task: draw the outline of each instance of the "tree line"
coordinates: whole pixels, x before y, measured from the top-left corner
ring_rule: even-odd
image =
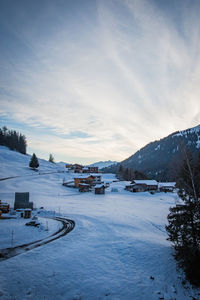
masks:
[[[147,179],[147,176],[143,173],[137,170],[134,171],[132,168],[124,167],[121,165],[120,165],[116,173],[117,178],[121,180],[131,181],[135,179],[141,180],[143,179]]]
[[[26,154],[27,143],[26,138],[24,135],[14,130],[8,130],[6,126],[0,128],[0,145],[8,147],[10,150],[14,150],[23,154]]]

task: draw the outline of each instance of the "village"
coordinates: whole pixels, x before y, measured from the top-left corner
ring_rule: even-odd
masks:
[[[66,165],[67,171],[73,173],[78,173],[79,174],[74,176],[73,180],[67,181],[63,180],[63,185],[67,187],[73,188],[77,188],[81,192],[85,192],[94,191],[95,194],[105,194],[105,189],[109,187],[109,182],[102,181],[102,177],[101,173],[97,167],[85,167],[76,163],[75,165]],[[132,192],[143,192],[148,191],[152,193],[157,192],[172,192],[175,190],[176,182],[158,182],[155,180],[137,180],[135,179],[125,186],[125,190]],[[116,177],[116,181],[123,180],[117,177]]]

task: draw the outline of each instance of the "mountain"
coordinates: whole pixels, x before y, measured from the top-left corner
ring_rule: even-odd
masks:
[[[140,171],[144,173],[150,178],[161,180],[174,180],[175,178],[177,168],[184,155],[184,149],[188,149],[192,154],[197,155],[200,151],[200,124],[198,126],[188,129],[182,131],[178,131],[173,133],[166,137],[155,141],[148,144],[144,147],[131,156],[115,166],[109,170],[109,168],[103,171],[116,171],[120,164],[121,165],[126,168],[131,168]]]
[[[119,162],[113,161],[107,160],[109,161],[101,161],[88,165],[89,166],[94,167],[98,167],[100,169],[104,168],[109,167],[118,163]]]

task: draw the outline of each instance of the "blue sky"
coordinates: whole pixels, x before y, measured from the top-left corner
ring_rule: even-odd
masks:
[[[173,1],[155,0],[64,0],[45,0],[41,1],[21,0],[0,0],[0,71],[0,126],[6,125],[11,129],[15,129],[25,134],[28,140],[28,153],[34,152],[40,157],[47,158],[51,152],[57,161],[89,163],[101,160],[123,160],[149,142],[159,139],[175,131],[198,125],[200,121],[200,2],[192,0]]]

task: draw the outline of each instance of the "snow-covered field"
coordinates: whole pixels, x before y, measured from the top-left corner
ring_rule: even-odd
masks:
[[[0,299],[86,299],[124,299],[139,300],[164,299],[183,300],[195,298],[200,300],[200,290],[194,289],[187,283],[182,285],[183,275],[177,271],[170,243],[166,239],[165,225],[169,208],[178,200],[176,194],[157,193],[153,195],[149,193],[131,193],[124,190],[125,182],[113,182],[103,195],[96,195],[92,193],[79,193],[76,189],[72,189],[62,186],[64,176],[66,181],[72,178],[73,174],[55,173],[43,175],[35,174],[28,167],[29,158],[0,146],[0,178],[19,175],[20,177],[0,181],[0,199],[14,205],[14,192],[30,192],[30,201],[33,201],[36,208],[42,206],[48,211],[54,211],[75,221],[76,225],[73,231],[67,235],[48,244],[9,259],[0,261]],[[12,225],[7,225],[13,220],[0,220],[0,249],[6,247],[5,238],[6,233]],[[40,167],[40,173],[59,168],[43,160]],[[104,174],[103,179],[106,183],[115,180],[114,175]],[[35,230],[31,238],[35,239],[37,228],[33,228],[29,230]],[[56,220],[50,230],[57,230]],[[20,229],[23,235],[25,226],[20,225]]]

